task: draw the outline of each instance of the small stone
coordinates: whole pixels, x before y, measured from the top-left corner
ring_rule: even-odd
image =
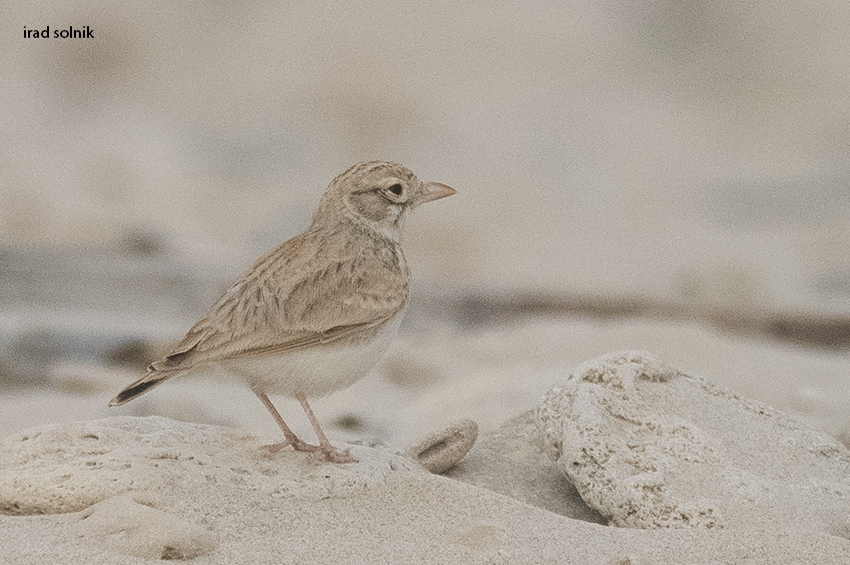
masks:
[[[403,453],[416,461],[427,470],[435,474],[440,474],[444,473],[459,463],[475,443],[478,432],[478,426],[474,421],[467,419],[461,419],[450,424],[443,430],[431,433],[406,448]]]

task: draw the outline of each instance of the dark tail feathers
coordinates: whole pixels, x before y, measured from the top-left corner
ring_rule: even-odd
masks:
[[[114,398],[110,401],[108,406],[112,407],[122,405],[132,400],[165,381],[169,379],[174,374],[159,374],[149,373],[149,374],[133,383],[124,389]]]

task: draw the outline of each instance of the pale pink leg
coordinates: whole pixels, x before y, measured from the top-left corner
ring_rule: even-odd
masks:
[[[319,445],[318,449],[326,460],[337,463],[354,463],[358,461],[349,454],[349,450],[343,451],[338,450],[332,446],[320,426],[318,421],[308,403],[305,395],[299,393],[295,395],[307,416],[319,440]]]
[[[295,450],[313,452],[320,451],[324,451],[321,446],[315,446],[307,443],[298,438],[287,425],[266,394],[255,390],[255,393],[268,410],[284,434],[286,441],[281,443],[268,446],[270,452],[274,453],[287,446],[292,446]]]

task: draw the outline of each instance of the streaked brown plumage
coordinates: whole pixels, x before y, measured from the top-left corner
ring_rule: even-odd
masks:
[[[307,403],[307,397],[324,395],[349,385],[361,378],[386,350],[400,322],[408,297],[408,267],[401,248],[403,223],[408,210],[426,202],[452,195],[456,191],[439,183],[422,183],[407,169],[395,163],[377,161],[357,164],[335,178],[324,193],[310,227],[257,260],[189,331],[169,355],[149,366],[146,375],[123,390],[110,403],[110,407],[124,404],[170,378],[216,364],[245,380],[272,414],[285,435],[285,442],[273,447],[274,451],[291,444],[297,450],[316,452],[329,460],[340,462],[354,461],[347,453],[332,448]],[[320,439],[317,447],[296,438],[268,399],[268,393],[284,394],[298,398]]]

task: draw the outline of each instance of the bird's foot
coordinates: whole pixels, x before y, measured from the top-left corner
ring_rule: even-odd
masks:
[[[292,440],[287,440],[283,442],[275,444],[263,446],[265,448],[271,453],[276,453],[285,447],[292,446],[294,450],[304,452],[317,452],[322,450],[321,446],[310,444],[299,439],[296,438]]]
[[[340,450],[328,445],[326,446],[318,446],[317,450],[310,454],[309,459],[316,462],[347,463],[355,463],[359,462],[357,459],[350,455],[350,449]]]
[[[355,463],[359,462],[356,458],[352,457],[349,449],[343,450],[337,449],[330,445],[313,445],[296,438],[293,442],[289,440],[277,444],[262,446],[272,453],[276,453],[286,447],[291,446],[295,451],[306,452],[310,454],[308,458],[311,462],[319,463],[323,462],[340,463]]]

